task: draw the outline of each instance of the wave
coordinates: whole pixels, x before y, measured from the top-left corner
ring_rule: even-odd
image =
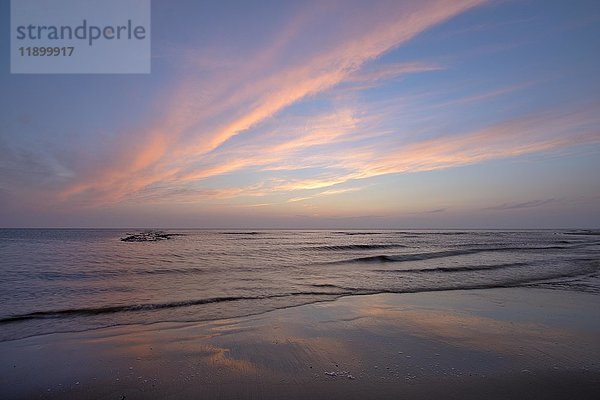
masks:
[[[334,234],[346,235],[350,236],[363,235],[380,235],[389,233],[387,232],[354,232],[342,231],[338,231],[336,232],[331,232]]]
[[[496,247],[447,250],[435,252],[417,253],[394,255],[378,255],[353,258],[344,260],[332,261],[331,264],[358,263],[378,263],[395,262],[418,261],[431,259],[465,255],[469,255],[487,252],[527,251],[552,250],[566,250],[579,247],[583,247],[583,245],[577,246],[555,246],[533,247]]]
[[[600,264],[597,259],[581,259],[582,266],[568,271],[558,271],[539,276],[522,277],[495,282],[430,286],[395,288],[381,288],[349,287],[333,284],[309,284],[305,286],[322,289],[334,289],[335,291],[328,292],[322,291],[303,291],[279,294],[250,296],[228,296],[160,303],[135,304],[89,308],[77,308],[43,311],[39,311],[0,318],[0,325],[30,320],[52,319],[93,316],[118,313],[151,311],[163,309],[178,308],[207,304],[252,300],[264,300],[282,298],[290,298],[300,296],[312,296],[330,299],[338,298],[343,296],[385,293],[410,293],[501,288],[550,285],[560,286],[561,280],[598,274]],[[490,266],[422,269],[384,271],[388,272],[440,272],[473,271],[517,267],[527,263],[513,263]]]
[[[398,231],[393,233],[396,233],[394,234],[407,235],[431,235],[444,236],[465,235],[470,235],[474,234],[474,232],[464,231],[452,231],[430,232],[407,231],[406,231]],[[485,233],[486,234],[490,232],[481,232],[477,235],[481,235],[481,233]]]
[[[329,251],[357,250],[383,249],[390,248],[403,248],[408,246],[400,244],[348,244],[346,245],[325,245],[310,247],[305,247],[301,249],[304,250]]]
[[[182,275],[206,273],[208,269],[200,267],[193,267],[189,268],[167,268],[145,269],[130,270],[126,269],[113,269],[91,270],[78,272],[54,271],[20,273],[32,278],[52,281],[55,280],[82,280],[91,279],[93,280],[101,278],[106,279],[126,276],[147,275],[159,275],[180,274]]]
[[[373,270],[374,272],[389,273],[420,273],[459,272],[485,271],[519,267],[530,266],[531,264],[519,262],[520,263],[510,263],[490,265],[473,266],[455,267],[447,267],[425,268],[405,269],[383,270]]]
[[[521,251],[557,250],[571,249],[589,246],[585,243],[568,246],[522,247],[494,247],[459,249],[434,252],[415,253],[395,255],[382,255],[362,256],[348,259],[325,262],[325,264],[372,263],[397,263],[413,261],[418,261],[456,256],[469,255],[486,252]],[[168,275],[194,275],[215,272],[205,267],[188,267],[182,268],[172,267],[170,268],[140,269],[97,269],[77,272],[59,271],[29,272],[22,273],[32,278],[52,281],[57,280],[67,280],[108,279],[123,276]],[[298,248],[307,251],[325,251],[366,250],[388,249],[409,247],[401,244],[350,244],[348,245],[327,245]],[[457,267],[448,269],[442,268],[436,269],[426,268],[422,271],[418,269],[395,270],[399,272],[428,272],[433,271],[444,272],[473,271],[472,267]],[[487,267],[478,267],[482,270]]]
[[[600,236],[600,231],[594,230],[582,230],[580,231],[565,232],[562,234],[571,235],[585,235],[596,236]]]
[[[264,235],[269,233],[267,232],[261,232],[254,231],[250,232],[219,232],[219,234],[226,235]]]
[[[597,294],[600,294],[600,287],[582,282],[562,281],[556,282],[542,282],[532,283],[524,286],[535,288],[551,289],[556,290],[565,290],[581,292]]]
[[[55,310],[43,311],[14,315],[0,319],[0,324],[36,319],[42,319],[59,318],[81,316],[91,316],[127,312],[134,312],[186,307],[198,305],[227,302],[250,300],[260,300],[291,297],[296,296],[307,296],[342,295],[351,293],[338,293],[306,291],[307,292],[299,292],[280,294],[253,296],[229,296],[190,300],[160,303],[135,304],[92,308],[79,308]]]
[[[598,275],[600,268],[600,263],[594,259],[582,259],[582,265],[576,268],[566,271],[555,271],[538,276],[531,276],[508,279],[498,282],[494,282],[470,284],[443,285],[431,287],[422,287],[395,289],[396,288],[377,288],[351,287],[332,284],[311,284],[306,286],[318,288],[325,288],[336,289],[342,291],[349,291],[353,294],[398,293],[413,293],[458,290],[489,289],[496,288],[525,287],[535,287],[548,284],[556,284],[554,285],[569,283],[564,279],[577,278],[581,278]],[[497,269],[516,267],[527,263],[515,263],[513,264],[501,264],[493,266],[489,269]],[[397,270],[388,272],[411,272],[415,271],[422,272],[431,272],[445,268],[439,269]],[[476,267],[471,267],[468,271],[488,269],[486,266],[480,268]],[[454,268],[455,271],[463,268]]]

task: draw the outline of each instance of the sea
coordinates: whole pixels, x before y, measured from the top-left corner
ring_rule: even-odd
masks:
[[[406,293],[512,287],[522,287],[528,290],[544,289],[600,293],[600,232],[585,230],[524,230],[520,231],[446,230],[163,230],[170,238],[155,241],[127,242],[120,239],[143,232],[135,229],[0,229],[0,341],[9,341],[37,335],[88,330],[118,325],[169,322],[194,322],[245,316],[316,302],[333,301],[339,297],[380,293]]]

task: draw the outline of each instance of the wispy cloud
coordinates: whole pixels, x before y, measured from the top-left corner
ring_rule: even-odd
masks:
[[[592,107],[578,110],[554,110],[532,113],[470,132],[440,132],[437,126],[429,126],[430,133],[421,137],[384,124],[411,107],[419,112],[462,106],[522,90],[536,83],[532,81],[502,87],[480,94],[435,103],[391,101],[387,106],[349,104],[305,116],[277,115],[283,110],[303,101],[306,97],[326,93],[342,82],[359,89],[408,74],[441,70],[441,65],[421,62],[401,62],[381,65],[368,63],[432,26],[481,3],[477,0],[433,1],[416,3],[384,3],[341,14],[340,34],[333,33],[303,56],[289,61],[284,58],[298,42],[302,31],[320,21],[320,14],[307,12],[291,20],[274,43],[257,49],[252,57],[242,62],[212,60],[203,52],[186,52],[187,64],[208,68],[210,77],[197,77],[185,66],[185,75],[161,102],[161,112],[148,126],[119,139],[103,165],[84,169],[63,180],[69,183],[60,192],[60,198],[69,201],[76,199],[88,205],[125,201],[148,202],[196,202],[211,199],[260,198],[275,194],[283,195],[278,200],[248,204],[256,206],[298,202],[361,190],[362,187],[341,187],[345,183],[384,175],[443,169],[527,154],[552,151],[581,143],[597,142],[600,121]],[[241,172],[252,172],[258,183],[211,186],[208,179]],[[537,202],[498,205],[498,210],[538,206]],[[325,14],[339,12],[338,7],[323,9]],[[362,24],[352,25],[360,13]]]
[[[140,220],[152,214],[167,219],[172,215],[249,216],[257,215],[283,219],[304,213],[319,217],[382,214],[453,223],[466,208],[482,218],[504,222],[508,214],[499,211],[555,206],[563,219],[555,219],[559,225],[598,211],[593,199],[598,187],[595,171],[600,140],[600,107],[595,70],[597,58],[587,54],[596,30],[592,7],[547,6],[542,0],[535,0],[524,8],[512,1],[466,0],[328,0],[276,2],[268,7],[247,6],[242,14],[216,3],[214,9],[219,18],[202,12],[194,2],[169,8],[168,18],[157,12],[152,75],[135,77],[77,78],[85,89],[68,84],[59,95],[50,91],[59,77],[39,77],[39,96],[30,99],[14,96],[0,108],[0,189],[6,217],[16,209],[32,221],[39,215],[126,215],[139,212]],[[502,181],[502,203],[482,199],[483,172],[497,173],[526,164],[532,167],[513,181]],[[2,87],[22,92],[19,76],[1,76]],[[527,178],[552,174],[534,185],[527,185]],[[575,192],[587,200],[560,201]],[[415,173],[448,169],[440,174]]]
[[[198,79],[192,74],[183,80],[164,105],[163,117],[153,123],[151,128],[129,136],[134,139],[118,144],[120,150],[106,162],[107,168],[99,168],[92,174],[80,175],[62,193],[62,198],[81,198],[84,202],[97,203],[118,201],[157,182],[177,182],[181,177],[181,173],[232,138],[272,117],[283,109],[307,97],[324,91],[350,78],[366,62],[409,40],[419,33],[482,2],[481,0],[432,0],[415,3],[389,1],[373,4],[358,2],[354,8],[345,2],[316,14],[309,13],[292,21],[273,44],[257,51],[251,59],[239,60],[221,72],[217,71],[209,78]],[[325,21],[336,21],[337,29],[317,43],[299,43],[301,31],[321,24]],[[299,45],[314,47],[302,57],[287,58],[292,48]],[[245,160],[231,160],[229,166],[220,165],[217,171],[221,173],[245,166]],[[210,171],[194,171],[182,179],[198,179],[211,175]],[[195,64],[206,65],[203,54],[190,61]]]
[[[322,192],[318,194],[322,196],[334,195],[353,192],[359,191],[364,189],[364,187],[351,187],[353,188],[349,188],[331,189]]]
[[[359,179],[363,179],[388,174],[437,170],[466,165],[495,159],[512,157],[540,152],[554,151],[579,144],[600,142],[600,118],[591,106],[575,111],[556,110],[528,115],[491,126],[471,133],[445,136],[404,145],[396,145],[387,142],[387,147],[375,146],[350,153],[345,152],[332,167],[347,172],[334,174],[321,178],[312,178],[293,181],[276,188],[288,191],[324,188]],[[335,159],[335,155],[330,153],[329,158]]]
[[[342,194],[359,191],[365,188],[361,187],[352,187],[350,188],[330,189],[325,191],[319,192],[309,196],[301,197],[295,197],[288,200],[288,202],[296,202],[308,200],[323,196],[330,196]]]
[[[528,201],[526,202],[521,202],[505,203],[498,205],[484,208],[483,210],[492,210],[499,211],[521,209],[539,207],[555,202],[555,198],[548,198],[550,199]]]
[[[424,213],[429,214],[434,214],[441,213],[446,211],[446,208],[439,208],[437,209],[429,210],[424,212]]]
[[[372,82],[382,80],[387,80],[408,74],[432,71],[437,71],[445,68],[437,64],[418,62],[408,62],[406,63],[388,64],[365,70],[362,71],[350,77],[347,81],[354,82],[354,81],[361,82]]]

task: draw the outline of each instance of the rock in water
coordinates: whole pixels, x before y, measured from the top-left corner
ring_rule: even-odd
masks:
[[[140,242],[157,241],[170,239],[172,235],[166,233],[162,231],[147,231],[145,232],[132,234],[128,234],[128,236],[122,238],[119,240],[126,242]]]

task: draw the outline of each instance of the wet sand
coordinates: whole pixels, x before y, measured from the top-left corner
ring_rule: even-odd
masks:
[[[524,289],[496,289],[408,294],[387,294],[345,297],[335,301],[295,307],[242,318],[187,324],[166,323],[123,326],[76,333],[60,333],[0,343],[0,399],[265,399],[424,399],[436,397],[447,399],[511,399],[595,399],[600,397],[600,296],[592,294],[528,288]]]

